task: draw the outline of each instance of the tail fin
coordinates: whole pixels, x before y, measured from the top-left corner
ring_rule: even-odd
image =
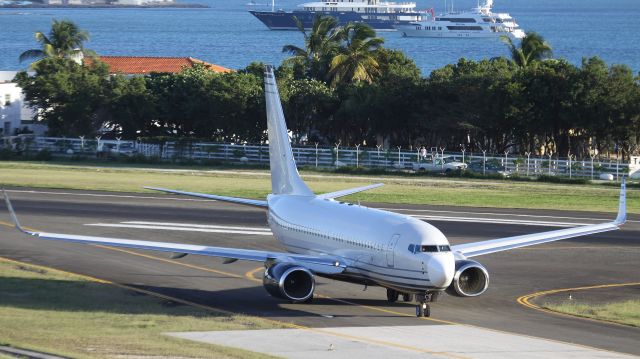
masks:
[[[272,65],[266,65],[264,82],[265,86],[265,95],[267,119],[272,189],[272,194],[285,194],[305,196],[313,196],[313,192],[309,188],[301,179],[297,170],[291,147],[275,77]]]

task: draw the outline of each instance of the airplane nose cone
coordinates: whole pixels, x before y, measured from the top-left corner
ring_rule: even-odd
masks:
[[[441,254],[433,257],[428,263],[428,273],[431,284],[436,287],[440,288],[444,288],[450,285],[454,275],[455,269],[455,261],[452,254]]]

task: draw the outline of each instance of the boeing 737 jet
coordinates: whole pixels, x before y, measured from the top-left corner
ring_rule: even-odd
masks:
[[[401,294],[403,301],[416,301],[416,316],[430,316],[430,304],[443,292],[462,297],[474,297],[483,294],[489,286],[489,274],[483,265],[472,259],[484,255],[544,243],[619,229],[626,219],[625,184],[623,179],[620,192],[618,215],[614,221],[540,233],[455,245],[451,245],[441,231],[428,223],[409,216],[347,203],[335,200],[340,197],[382,186],[377,184],[318,195],[314,194],[300,177],[294,160],[273,68],[266,65],[264,76],[272,192],[265,200],[247,199],[158,188],[148,188],[164,192],[258,207],[264,209],[273,235],[288,252],[239,249],[222,247],[29,231],[21,227],[6,193],[5,200],[16,228],[22,232],[37,239],[101,245],[174,253],[174,259],[189,254],[224,258],[225,264],[240,260],[262,262],[265,267],[263,285],[271,295],[295,303],[309,302],[313,298],[316,276],[365,285],[386,287],[388,302],[396,302]]]

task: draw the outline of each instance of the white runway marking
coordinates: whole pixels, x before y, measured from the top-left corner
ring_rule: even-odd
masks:
[[[447,213],[465,215],[490,216],[498,216],[535,218],[558,219],[584,220],[593,221],[603,221],[603,218],[578,217],[566,216],[548,215],[526,214],[507,213],[487,212],[466,211],[462,210],[459,211],[447,210],[419,209],[398,208],[376,207],[378,209],[401,213],[410,212],[418,212]],[[614,216],[613,212],[610,216]],[[636,222],[640,222],[640,221],[633,221]]]
[[[108,194],[79,193],[67,192],[38,191],[34,190],[6,190],[7,192],[18,193],[41,194],[53,195],[68,196],[94,197],[117,198],[146,199],[159,200],[181,201],[194,202],[210,202],[215,200],[206,199],[184,198],[176,198],[152,196],[136,195]]]
[[[147,225],[165,226],[186,227],[198,228],[221,229],[233,230],[254,231],[265,231],[270,233],[270,228],[266,227],[249,227],[245,226],[241,227],[226,226],[220,225],[214,225],[192,224],[183,223],[161,222],[156,222],[134,221],[129,221],[125,222],[120,222],[124,224]]]
[[[535,219],[539,218],[590,221],[602,222],[607,220],[602,218],[579,217],[561,216],[535,215],[531,214],[513,214],[489,212],[476,212],[464,211],[417,209],[394,208],[380,207],[371,207],[378,209],[399,212],[397,213],[416,212],[423,212],[459,214],[483,216],[520,217]],[[142,199],[173,201],[198,202],[216,202],[215,200],[190,198],[180,198],[164,196],[129,195],[119,194],[81,193],[32,190],[15,190],[13,189],[6,192],[18,193],[41,194],[67,196],[77,196],[94,197],[117,198]],[[551,222],[547,223],[560,223],[559,227],[584,225],[586,223]],[[472,217],[481,220],[491,220],[490,218],[476,217]],[[640,223],[638,220],[627,220],[628,223]],[[494,223],[498,224],[507,222],[477,222],[480,223]],[[494,221],[505,221],[505,218],[499,218]],[[468,220],[460,220],[460,222],[471,222]],[[520,224],[516,222],[508,222],[512,224]],[[421,216],[425,219],[430,216]],[[532,220],[524,222],[535,222]],[[611,214],[613,220],[614,214]],[[441,221],[446,219],[437,219]],[[546,226],[551,224],[543,224]],[[433,220],[436,220],[434,216]],[[420,218],[420,216],[415,217]]]
[[[195,341],[247,349],[286,358],[334,358],[339,359],[367,358],[371,359],[404,358],[465,358],[472,359],[551,358],[628,358],[633,356],[599,349],[557,341],[461,325],[426,325],[419,326],[338,327],[332,328],[258,330],[201,332],[168,333],[169,335]]]
[[[239,227],[218,226],[183,224],[166,224],[161,222],[157,223],[151,222],[142,222],[148,224],[134,224],[130,222],[122,222],[120,223],[96,223],[84,224],[88,226],[109,227],[121,228],[144,229],[152,229],[174,231],[202,232],[211,233],[241,234],[254,235],[264,235],[268,236],[272,235],[269,229],[256,228],[255,230],[246,230],[252,227],[243,228]]]
[[[188,223],[166,222],[133,221],[127,221],[118,223],[95,223],[85,224],[89,226],[140,229],[148,229],[174,231],[198,232],[213,233],[237,234],[254,235],[272,235],[270,228],[266,227],[245,227]],[[587,224],[585,223],[553,222],[545,221],[533,221],[508,219],[486,218],[443,216],[431,216],[417,215],[413,217],[423,220],[432,221],[463,222],[474,223],[501,224],[507,224],[531,226],[564,227],[573,227]]]
[[[510,219],[488,218],[466,217],[447,216],[423,215],[414,215],[415,218],[426,220],[436,221],[459,222],[481,223],[498,224],[510,224],[532,226],[564,227],[573,227],[586,225],[589,223],[558,222],[521,220]]]

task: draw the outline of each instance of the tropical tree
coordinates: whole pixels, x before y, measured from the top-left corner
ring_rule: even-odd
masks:
[[[375,30],[368,25],[363,23],[349,23],[337,32],[336,37],[345,42],[339,53],[332,58],[329,73],[329,78],[332,86],[336,87],[338,84],[364,82],[371,84],[380,74],[380,65],[377,59],[377,52],[381,47],[384,42],[383,38],[376,37]]]
[[[50,135],[57,136],[64,135],[68,136],[93,135],[102,125],[105,121],[105,113],[108,102],[109,75],[107,64],[96,62],[87,67],[62,58],[51,57],[43,59],[32,66],[35,72],[33,76],[24,71],[20,72],[16,75],[15,80],[22,89],[27,103],[34,111],[34,120],[41,121],[48,126]]]
[[[305,46],[304,49],[294,45],[284,45],[282,51],[292,55],[286,62],[297,64],[302,64],[306,69],[308,73],[306,75],[319,80],[324,80],[326,76],[331,60],[338,51],[340,43],[338,36],[338,21],[333,17],[328,16],[324,17],[319,15],[315,18],[311,30],[307,33],[300,21],[296,18],[297,27],[303,33]]]
[[[89,55],[94,53],[90,50],[84,49],[83,43],[89,40],[89,36],[87,32],[82,30],[73,22],[66,20],[59,21],[54,19],[48,36],[39,31],[35,32],[34,37],[41,45],[41,49],[32,49],[24,51],[19,57],[20,62],[32,59],[40,60],[44,58],[51,57],[74,59],[82,55]]]
[[[543,60],[552,56],[552,48],[548,42],[546,42],[542,36],[535,32],[528,32],[517,47],[511,38],[505,35],[501,35],[501,40],[507,45],[511,54],[512,61],[521,67],[526,67],[533,62]]]

